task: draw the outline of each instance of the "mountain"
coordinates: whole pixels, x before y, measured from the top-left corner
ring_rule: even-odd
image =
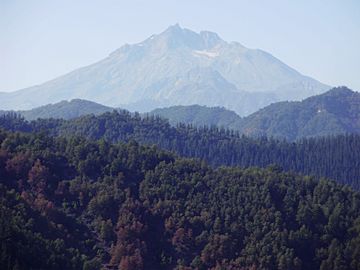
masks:
[[[301,74],[266,52],[256,49],[249,49],[236,42],[227,42],[223,40],[215,33],[204,31],[198,33],[182,28],[178,25],[173,25],[160,34],[151,36],[143,42],[131,45],[126,44],[112,53],[106,58],[94,64],[81,68],[43,84],[9,93],[0,93],[0,109],[29,109],[51,103],[78,98],[89,100],[114,107],[119,107],[142,112],[148,111],[158,107],[177,105],[191,105],[195,104],[211,106],[221,106],[235,111],[241,115],[247,115],[273,102],[283,100],[296,100],[323,92],[331,87]]]
[[[323,94],[311,97],[299,102],[280,102],[274,103],[246,117],[242,118],[231,111],[221,108],[210,108],[203,106],[176,106],[154,110],[150,113],[156,115],[169,119],[170,123],[174,125],[181,122],[200,126],[205,125],[215,125],[236,130],[243,134],[250,136],[262,136],[284,138],[291,141],[305,137],[310,137],[351,133],[360,133],[360,93],[351,90],[345,87],[334,88]]]

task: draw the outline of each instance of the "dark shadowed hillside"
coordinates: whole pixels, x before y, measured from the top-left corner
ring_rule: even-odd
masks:
[[[359,253],[360,237],[360,195],[351,189],[326,180],[316,181],[311,178],[283,172],[275,165],[266,169],[211,168],[203,162],[175,157],[154,147],[143,147],[133,141],[127,144],[112,145],[102,140],[97,142],[71,137],[64,139],[31,134],[24,135],[0,131],[0,268],[6,270],[21,269],[119,269],[123,270],[210,269],[287,269],[356,270],[360,267]]]

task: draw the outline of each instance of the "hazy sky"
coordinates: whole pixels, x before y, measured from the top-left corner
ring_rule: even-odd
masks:
[[[169,26],[178,22],[183,27],[197,31],[206,30],[217,32],[226,41],[237,41],[250,48],[259,48],[271,53],[282,61],[301,72],[330,85],[346,85],[356,90],[360,91],[360,0],[252,0],[246,1],[236,0],[232,1],[222,0],[145,0],[141,1],[85,0],[0,0],[0,91],[10,91],[42,83],[80,67],[100,60],[125,43],[134,43],[142,41],[152,34],[161,32]]]

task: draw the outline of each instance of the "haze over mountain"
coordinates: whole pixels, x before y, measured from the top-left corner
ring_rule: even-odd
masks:
[[[119,107],[145,112],[158,107],[197,104],[211,106],[222,106],[235,111],[241,115],[247,115],[273,102],[283,100],[297,100],[326,91],[329,87],[311,78],[301,74],[266,52],[255,49],[249,49],[236,42],[227,42],[223,40],[215,33],[204,31],[198,33],[182,28],[178,25],[173,25],[160,34],[151,36],[143,42],[131,45],[126,44],[112,53],[106,58],[94,64],[76,70],[46,83],[10,93],[0,93],[1,109],[9,109],[24,110],[51,103],[78,98],[99,102],[108,106]]]

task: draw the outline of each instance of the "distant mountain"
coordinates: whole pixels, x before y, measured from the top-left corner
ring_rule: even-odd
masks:
[[[257,49],[249,49],[236,42],[227,42],[223,40],[215,33],[204,31],[198,33],[182,28],[178,25],[173,25],[159,35],[154,35],[139,44],[125,45],[111,54],[106,58],[92,65],[82,68],[43,84],[10,93],[0,93],[0,109],[29,109],[51,103],[78,98],[90,100],[109,106],[144,112],[159,107],[178,105],[191,105],[195,104],[211,106],[221,106],[235,111],[241,115],[247,115],[273,102],[284,100],[297,100],[326,91],[330,87],[301,74],[280,61],[268,53]]]
[[[224,127],[233,129],[238,128],[237,124],[238,125],[242,118],[234,112],[221,107],[209,107],[197,105],[192,105],[188,106],[174,106],[172,107],[155,109],[148,114],[160,116],[169,120],[170,124],[175,125],[178,123],[183,123],[192,124],[198,126],[213,126]]]
[[[351,90],[345,87],[340,87],[332,89],[326,93],[308,98],[300,102],[280,102],[272,104],[244,118],[234,115],[234,112],[218,108],[209,108],[202,106],[186,106],[165,108],[152,111],[152,113],[169,119],[172,124],[179,122],[198,125],[216,125],[237,130],[244,134],[252,136],[263,136],[284,138],[288,140],[295,140],[300,138],[327,135],[332,135],[346,133],[360,133],[360,93]]]
[[[58,103],[45,105],[31,110],[21,111],[15,112],[21,115],[28,120],[35,120],[39,118],[57,118],[70,119],[90,114],[98,115],[106,112],[114,110],[114,108],[109,107],[93,102],[85,100],[75,99],[70,101],[62,101]],[[6,113],[3,110],[2,113]]]

